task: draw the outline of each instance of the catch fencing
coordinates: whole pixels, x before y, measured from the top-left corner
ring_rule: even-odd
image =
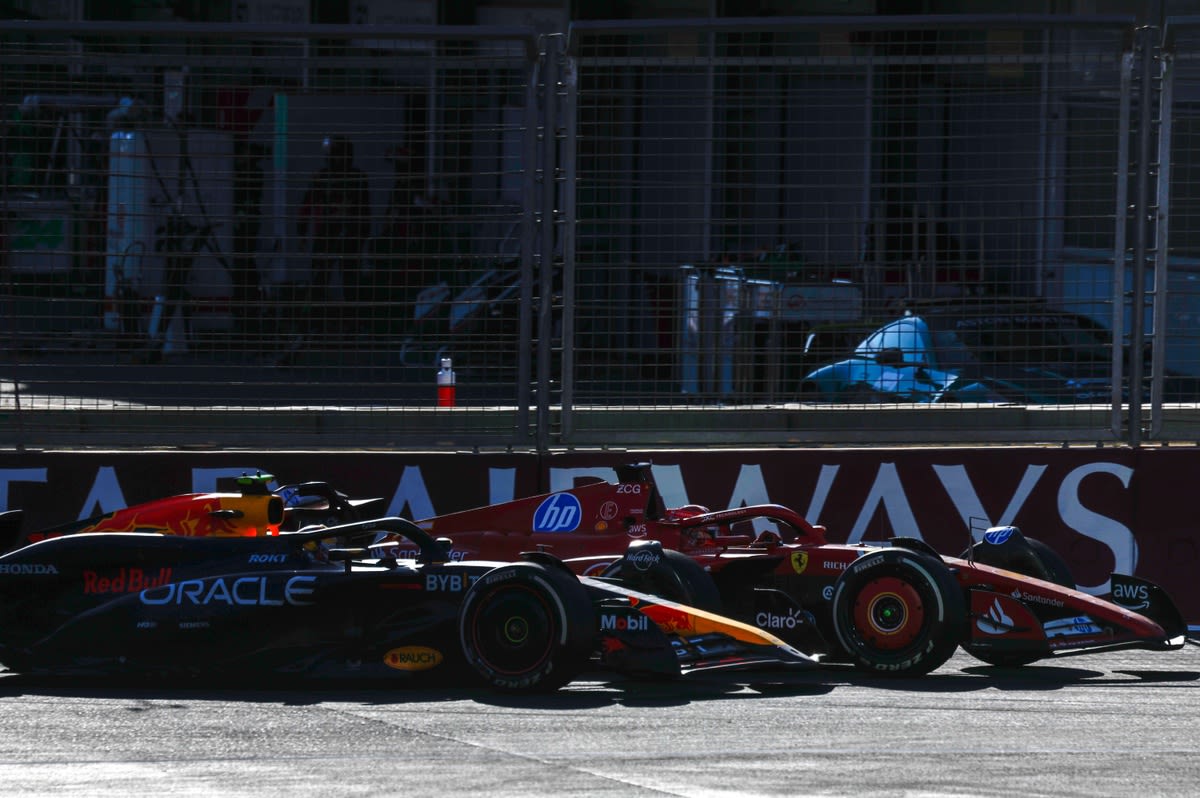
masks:
[[[6,445],[473,447],[920,442],[1129,441],[1191,437],[1200,353],[1190,319],[1196,270],[1191,193],[1191,21],[1140,30],[1126,17],[1020,16],[577,22],[559,36],[521,28],[3,23],[0,82],[4,113],[2,425]],[[949,317],[958,347],[987,338],[994,370],[977,373],[884,336],[855,359],[853,349],[886,323],[924,318],[940,343]]]

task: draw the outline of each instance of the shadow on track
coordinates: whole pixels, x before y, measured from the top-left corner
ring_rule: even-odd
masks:
[[[85,677],[0,673],[0,698],[30,696],[248,702],[300,707],[334,701],[374,705],[468,701],[489,706],[554,710],[580,710],[620,704],[633,707],[673,707],[706,701],[815,696],[832,693],[840,686],[870,687],[878,690],[933,694],[964,693],[988,689],[1011,691],[1049,691],[1082,684],[1105,686],[1188,683],[1200,681],[1200,671],[1120,670],[1109,672],[1050,664],[1036,664],[1015,668],[976,665],[938,671],[922,677],[886,677],[864,673],[846,665],[831,665],[805,672],[742,672],[694,674],[673,680],[642,680],[588,672],[562,690],[546,694],[508,694],[460,682],[410,684],[382,681],[275,679],[245,679],[232,684],[229,679],[149,679],[142,677]]]
[[[0,674],[0,698],[26,696],[154,700],[224,701],[278,704],[282,706],[301,706],[332,702],[352,702],[367,705],[467,701],[494,706],[540,709],[579,710],[621,703],[633,706],[676,706],[717,699],[815,695],[834,689],[820,681],[819,673],[802,675],[744,672],[738,675],[697,675],[671,680],[612,679],[612,674],[586,673],[566,688],[547,694],[510,694],[464,683],[403,684],[392,681],[361,681],[248,680],[232,685],[228,679],[154,679],[126,677],[89,677],[13,674]]]
[[[120,677],[14,674],[0,674],[0,697],[36,696],[162,700],[230,701],[300,706],[317,704],[328,701],[348,701],[376,705],[416,702],[476,700],[492,692],[481,686],[419,685],[380,680],[360,680],[246,679],[233,684],[229,679]]]
[[[1085,684],[1111,686],[1129,685],[1136,686],[1148,683],[1191,682],[1200,680],[1200,671],[1149,671],[1122,670],[1107,672],[1038,664],[1014,668],[1004,668],[992,666],[964,667],[961,672],[986,677],[990,686],[998,689],[1045,690],[1057,689],[1074,684]]]

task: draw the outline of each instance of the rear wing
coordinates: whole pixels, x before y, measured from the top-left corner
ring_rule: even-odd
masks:
[[[646,488],[646,495],[645,518],[649,520],[657,520],[662,518],[666,512],[665,504],[657,488],[653,475],[651,463],[639,463],[622,465],[615,468],[619,484],[640,484]]]

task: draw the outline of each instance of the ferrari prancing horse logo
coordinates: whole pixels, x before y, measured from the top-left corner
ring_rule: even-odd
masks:
[[[803,574],[807,566],[808,558],[808,553],[804,551],[794,551],[791,555],[791,564],[796,574]]]

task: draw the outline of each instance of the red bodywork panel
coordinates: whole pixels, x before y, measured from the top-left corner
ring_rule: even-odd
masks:
[[[510,559],[524,551],[544,550],[563,560],[600,554],[622,554],[631,540],[648,538],[661,541],[665,547],[683,551],[713,551],[740,544],[747,545],[756,541],[753,531],[735,531],[737,523],[770,516],[790,525],[805,542],[815,546],[825,543],[824,528],[810,524],[803,516],[781,505],[763,505],[715,512],[696,506],[666,510],[647,469],[633,469],[636,479],[613,483],[597,482],[556,493],[535,496],[416,521],[418,525],[434,536],[452,539],[455,559]]]
[[[76,522],[30,533],[25,538],[25,543],[68,534],[107,532],[147,532],[186,536],[213,536],[230,537],[278,534],[284,511],[282,500],[273,494],[201,493],[180,495],[135,505]]]

